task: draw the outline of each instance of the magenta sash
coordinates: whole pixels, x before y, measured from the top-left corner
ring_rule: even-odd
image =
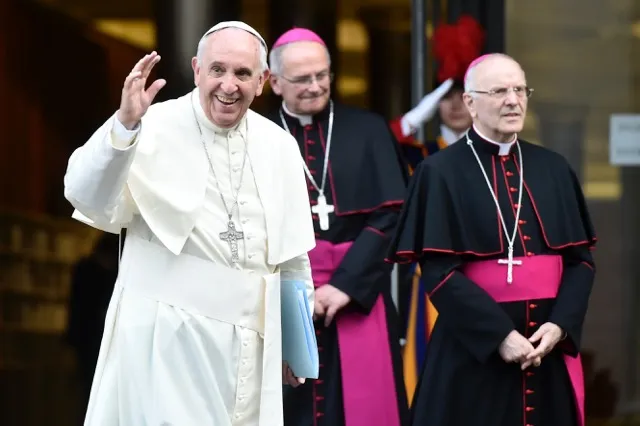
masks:
[[[337,328],[341,367],[345,426],[400,426],[397,396],[388,337],[385,307],[382,294],[377,299],[370,313],[366,315],[355,312],[338,313],[335,318]],[[327,241],[317,240],[316,246],[309,254],[314,284],[317,287],[331,282],[332,275],[353,243],[349,242],[335,245]]]
[[[522,261],[522,265],[513,265],[513,282],[509,285],[506,280],[507,272],[507,267],[494,260],[471,262],[465,265],[462,272],[498,302],[509,302],[551,298],[556,298],[561,282],[563,269],[562,257],[555,255],[539,255],[528,257],[521,257],[514,259]],[[578,420],[579,426],[584,426],[585,422],[584,407],[585,396],[583,370],[580,355],[574,358],[564,354],[564,359],[572,385],[578,413]]]

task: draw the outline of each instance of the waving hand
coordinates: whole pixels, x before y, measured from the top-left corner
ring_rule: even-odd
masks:
[[[120,108],[117,114],[117,118],[126,128],[131,130],[138,124],[160,90],[167,82],[163,79],[159,79],[155,81],[145,90],[147,80],[153,68],[161,59],[159,55],[155,51],[150,54],[144,56],[134,67],[125,80],[122,92]]]

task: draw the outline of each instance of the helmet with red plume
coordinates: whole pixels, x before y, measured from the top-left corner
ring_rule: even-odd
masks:
[[[457,22],[450,24],[441,24],[435,29],[432,40],[433,44],[433,53],[437,63],[436,86],[450,78],[454,80],[453,88],[463,89],[464,85],[463,81],[466,70],[473,60],[480,56],[484,42],[485,34],[483,29],[479,23],[472,17],[468,15],[464,15],[459,18]]]

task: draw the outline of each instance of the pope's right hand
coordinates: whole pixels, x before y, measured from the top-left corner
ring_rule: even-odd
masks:
[[[293,372],[289,366],[287,362],[283,361],[282,364],[282,376],[283,384],[287,384],[295,388],[305,383],[306,379],[296,377]]]
[[[117,113],[117,118],[127,129],[131,130],[137,126],[158,93],[167,82],[163,79],[159,79],[155,81],[145,90],[146,82],[152,69],[161,59],[159,55],[155,51],[150,54],[144,56],[135,66],[125,80],[122,92],[120,108]]]

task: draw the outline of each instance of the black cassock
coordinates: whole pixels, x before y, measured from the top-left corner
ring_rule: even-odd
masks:
[[[412,407],[412,424],[418,426],[578,426],[576,403],[564,356],[576,357],[579,353],[583,323],[594,278],[594,265],[590,250],[596,239],[579,182],[565,159],[556,153],[520,140],[523,161],[524,179],[521,213],[513,253],[525,263],[534,256],[559,254],[558,264],[563,265],[557,297],[538,299],[498,302],[461,272],[470,262],[505,259],[507,244],[494,200],[466,138],[436,155],[425,159],[415,171],[389,252],[389,260],[400,262],[412,260],[420,262],[424,283],[439,314],[428,348],[425,364]],[[469,135],[497,196],[509,235],[513,232],[518,199],[520,172],[517,147],[513,145],[509,155],[499,156],[499,146],[482,139],[472,128]],[[501,343],[513,328],[528,338],[545,322],[557,323],[567,335],[543,360],[540,367],[531,367],[522,372],[518,363],[505,364],[497,351]]]
[[[369,313],[380,295],[384,303],[395,386],[385,391],[398,393],[394,401],[398,404],[403,426],[408,420],[408,412],[402,376],[397,314],[390,293],[391,264],[384,262],[391,234],[395,226],[405,194],[407,177],[394,140],[384,119],[366,111],[334,103],[334,120],[325,193],[327,204],[334,205],[335,213],[329,216],[329,230],[320,230],[318,215],[313,214],[316,241],[327,241],[333,244],[354,242],[331,277],[329,283],[350,296],[352,301],[336,317],[352,312]],[[349,370],[350,366],[341,366],[336,320],[327,328],[320,319],[315,324],[320,356],[320,374],[318,380],[311,380],[296,389],[285,386],[284,397],[285,426],[340,426],[345,425],[341,369]],[[324,111],[313,117],[313,122],[305,126],[282,110],[276,111],[267,117],[283,127],[281,116],[285,119],[288,129],[298,142],[303,157],[315,181],[321,186],[328,130],[329,110],[328,106]],[[318,193],[307,178],[311,206],[317,204]],[[366,361],[367,354],[362,352],[362,358]]]

